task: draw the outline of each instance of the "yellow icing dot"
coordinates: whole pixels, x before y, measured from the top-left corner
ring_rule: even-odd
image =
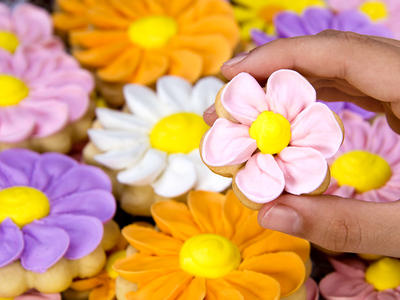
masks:
[[[358,254],[358,256],[366,260],[368,260],[372,261],[377,260],[383,257],[381,255],[369,254]]]
[[[250,136],[257,141],[257,145],[261,152],[265,154],[276,154],[288,146],[291,136],[290,124],[288,120],[280,114],[269,111],[263,111],[252,124],[249,131]]]
[[[285,7],[282,6],[278,4],[275,5],[273,4],[271,5],[267,5],[261,8],[258,12],[258,16],[265,21],[265,22],[270,23],[274,21],[274,17],[279,13],[285,10]]]
[[[113,266],[117,260],[118,260],[122,259],[126,257],[126,252],[125,250],[121,250],[114,253],[108,258],[106,266],[106,270],[109,276],[114,279],[118,277],[118,273],[114,270]]]
[[[17,104],[29,95],[29,89],[25,83],[21,80],[13,76],[4,74],[0,74],[0,107],[11,106]]]
[[[10,32],[6,31],[0,31],[0,48],[2,48],[11,53],[14,53],[19,44],[19,41],[16,35]]]
[[[9,217],[14,223],[20,227],[30,223],[35,220],[40,219],[48,215],[50,211],[50,206],[48,198],[43,192],[31,187],[19,186],[4,189],[0,191],[0,223]]]
[[[178,29],[177,24],[173,18],[162,16],[151,16],[142,18],[141,18],[131,24],[128,30],[128,34],[131,41],[136,44],[144,48],[148,49],[159,48],[167,44],[170,38],[176,35]]]
[[[387,7],[385,3],[381,1],[366,1],[368,2],[364,2],[360,7],[360,10],[364,13],[368,15],[372,21],[377,21],[388,18],[388,11]]]
[[[375,290],[382,291],[388,289],[392,289],[396,288],[400,286],[400,261],[396,259],[390,258],[383,258],[371,264],[367,269],[365,274],[365,278],[368,283],[374,286]]]
[[[181,268],[185,271],[196,276],[208,278],[218,278],[223,276],[236,269],[240,265],[241,257],[238,247],[229,240],[219,235],[213,234],[201,234],[190,238],[183,245],[180,251],[179,259]]]
[[[390,178],[392,174],[390,166],[385,159],[376,154],[361,150],[355,150],[346,153],[338,157],[333,163],[331,167],[331,174],[333,178],[335,178],[340,186],[347,185],[355,188],[356,192],[361,193],[380,188],[385,185]]]
[[[152,129],[150,135],[150,142],[153,148],[169,153],[188,153],[199,147],[202,136],[209,128],[201,116],[194,113],[183,112],[170,115],[161,119]]]

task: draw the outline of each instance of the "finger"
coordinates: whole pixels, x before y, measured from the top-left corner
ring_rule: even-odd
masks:
[[[264,206],[259,213],[259,222],[263,227],[304,238],[329,250],[341,252],[369,253],[389,256],[400,257],[400,231],[393,229],[398,227],[398,222],[400,215],[400,202],[384,203],[375,203],[330,196],[295,196],[286,194],[282,196],[277,200]]]
[[[280,69],[293,69],[301,73],[305,76],[319,77],[328,79],[333,78],[344,79],[351,85],[373,98],[388,102],[398,99],[398,92],[396,87],[400,86],[400,77],[397,72],[400,68],[400,55],[398,47],[382,42],[370,37],[348,32],[327,31],[329,33],[275,40],[255,49],[243,58],[232,63],[228,61],[222,68],[223,75],[229,79],[241,72],[247,72],[251,74],[258,80],[263,81],[274,72]]]
[[[391,104],[387,103],[385,103],[384,106],[385,113],[387,121],[392,130],[399,134],[400,134],[400,119],[394,115],[394,114],[392,110]]]
[[[215,109],[215,105],[213,103],[211,106],[207,108],[205,112],[203,114],[203,118],[207,125],[212,126],[218,117],[218,116]]]

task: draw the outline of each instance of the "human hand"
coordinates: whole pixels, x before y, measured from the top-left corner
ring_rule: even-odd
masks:
[[[226,63],[222,68],[222,72],[229,80],[241,72],[248,72],[261,82],[265,82],[269,75],[279,69],[293,69],[303,74],[313,85],[317,91],[317,97],[322,100],[351,101],[368,110],[386,113],[391,128],[400,133],[400,41],[376,37],[361,36],[357,34],[332,31],[326,31],[318,35],[277,40],[255,49],[248,54],[237,57]],[[374,203],[325,195],[317,196],[296,196],[286,194],[265,205],[259,212],[259,222],[264,227],[301,237],[333,251],[366,253],[400,257],[400,229],[399,231],[400,202],[386,203]],[[210,124],[217,117],[211,108],[205,114],[206,121]]]

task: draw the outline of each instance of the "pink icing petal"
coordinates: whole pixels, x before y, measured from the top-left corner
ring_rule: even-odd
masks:
[[[393,290],[385,290],[387,291],[383,291],[379,292],[375,291],[371,293],[364,298],[362,299],[369,300],[399,300],[400,298],[400,294],[396,292]]]
[[[308,106],[316,101],[316,94],[315,90],[309,82],[302,76],[298,73],[292,70],[280,70],[273,73],[269,78],[267,84],[266,97],[271,110],[284,116],[291,124],[296,117],[296,116]]]
[[[5,143],[17,143],[22,141],[28,138],[33,134],[35,127],[35,118],[31,114],[17,107],[13,108],[0,110],[0,142]]]
[[[352,10],[357,9],[357,7],[364,1],[362,0],[344,0],[346,1],[340,0],[328,0],[328,5],[334,10],[339,12],[348,10]]]
[[[37,138],[49,136],[59,131],[67,125],[68,119],[69,110],[67,105],[63,103],[54,101],[42,101],[38,102],[30,101],[27,98],[20,106],[23,111],[30,114],[35,121],[35,128],[33,136]]]
[[[0,73],[3,73],[8,74],[12,73],[12,58],[11,54],[7,51],[1,48],[0,49]]]
[[[319,291],[318,286],[315,281],[311,278],[308,278],[305,284],[306,284],[306,290],[307,296],[306,300],[318,300],[319,298]]]
[[[360,260],[356,259],[347,259],[339,260],[331,258],[329,260],[334,268],[337,272],[348,277],[354,278],[358,278],[363,279],[365,276],[366,265]]]
[[[59,294],[46,294],[40,293],[36,291],[30,291],[26,293],[15,298],[14,300],[61,300],[61,295]]]
[[[205,134],[202,146],[202,157],[205,163],[211,166],[220,166],[240,164],[248,160],[257,148],[256,141],[249,137],[249,126],[234,123],[222,118],[218,118],[209,131]]]
[[[32,5],[28,4],[21,4],[14,8],[12,15],[12,19],[14,27],[14,29],[19,37],[23,42],[25,44],[41,43],[51,38],[52,34],[52,22],[50,17],[48,13],[44,10]]]
[[[359,115],[349,111],[344,111],[340,116],[342,120],[345,130],[345,137],[342,145],[340,149],[341,153],[343,153],[354,150],[366,149],[367,146],[371,128],[368,122],[362,119],[363,118]]]
[[[69,236],[63,229],[56,227],[44,225],[41,221],[36,221],[23,227],[25,245],[24,250],[21,256],[21,263],[24,268],[29,271],[42,273],[59,261],[65,254],[69,246]],[[52,242],[56,239],[57,243]]]
[[[221,102],[223,106],[230,115],[242,124],[250,125],[257,117],[262,112],[268,110],[268,106],[266,101],[265,92],[255,79],[250,74],[242,72],[235,76],[225,87],[221,94]]]
[[[1,268],[11,263],[19,258],[24,248],[24,242],[22,233],[18,227],[11,219],[7,218],[7,219],[0,223],[0,243],[1,247],[0,256],[0,268]]]
[[[347,198],[351,198],[354,196],[355,190],[353,187],[347,186],[339,186],[336,184],[331,184],[325,193],[325,194],[338,196],[340,197]],[[333,179],[332,179],[330,180],[335,180]]]
[[[250,200],[257,203],[267,203],[277,198],[282,192],[285,185],[284,175],[272,155],[267,154],[257,153],[250,158],[246,164],[246,166],[237,173],[235,179],[236,184],[240,191]]]
[[[2,3],[0,3],[0,30],[9,31],[11,31],[12,26],[11,23],[11,14],[9,9],[8,6]]]
[[[297,195],[311,192],[317,189],[323,182],[326,176],[328,167],[325,159],[321,153],[314,149],[303,147],[287,147],[280,152],[276,157],[276,160],[284,175],[285,179],[285,190],[289,193]]]
[[[377,194],[377,190],[372,190],[362,193],[356,193],[354,196],[355,199],[371,202],[385,202],[383,201],[382,201],[378,193]]]
[[[332,156],[338,151],[343,139],[343,134],[341,129],[331,110],[325,105],[321,103],[312,103],[295,118],[292,124],[291,129],[292,136],[290,144],[291,146],[304,147],[310,147],[322,153],[325,158],[328,158]]]

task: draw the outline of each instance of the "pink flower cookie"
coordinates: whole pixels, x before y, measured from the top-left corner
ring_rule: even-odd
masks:
[[[21,4],[12,9],[0,2],[0,49],[13,53],[20,47],[45,48],[49,50],[59,51],[63,50],[63,46],[60,40],[53,35],[53,29],[51,17],[45,10],[30,4]]]
[[[242,202],[250,208],[257,209],[266,203],[275,199],[285,191],[295,195],[324,192],[329,183],[329,170],[326,159],[331,158],[338,150],[344,138],[340,120],[336,116],[326,105],[316,102],[316,92],[309,82],[294,70],[280,70],[270,75],[265,91],[252,76],[246,73],[240,73],[222,89],[217,97],[215,107],[219,117],[209,131],[205,134],[201,148],[203,162],[216,173],[234,178],[233,187]]]
[[[43,49],[36,51],[26,48],[20,48],[13,54],[0,49],[0,149],[15,147],[21,147],[34,149],[38,151],[50,151],[65,152],[69,151],[72,143],[82,139],[86,136],[86,130],[90,125],[91,121],[90,102],[90,94],[94,87],[94,82],[89,72],[80,68],[79,64],[70,56],[60,51],[55,52]]]

